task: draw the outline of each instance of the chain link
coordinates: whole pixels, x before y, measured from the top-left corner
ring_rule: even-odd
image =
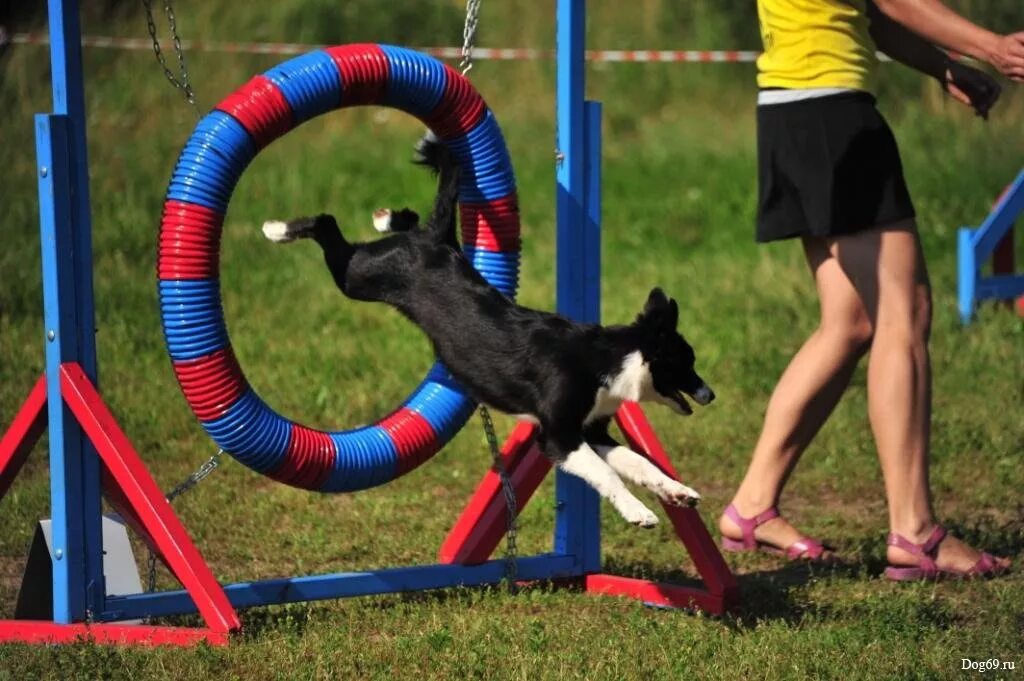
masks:
[[[495,433],[493,422],[486,405],[480,404],[480,415],[495,469],[499,476],[507,511],[505,565],[505,577],[507,588],[511,591],[515,589],[515,581],[517,569],[517,517],[518,507],[515,492],[503,461]],[[466,16],[463,33],[462,57],[459,64],[462,75],[466,76],[473,67],[473,51],[479,20],[480,0],[466,0]]]
[[[479,12],[481,0],[467,0],[466,9],[466,17],[463,34],[464,41],[462,49],[462,56],[459,67],[463,76],[467,75],[473,67],[472,52],[474,47],[477,28],[479,21]]]
[[[165,495],[168,502],[173,502],[175,498],[187,492],[208,476],[219,466],[220,458],[224,453],[224,449],[219,449],[217,453],[212,456],[195,471]],[[156,573],[156,556],[152,549],[149,549],[147,563],[147,592],[155,591]]]
[[[515,492],[504,464],[495,433],[493,422],[487,407],[481,404],[480,409],[481,418],[495,468],[499,476],[507,511],[505,565],[505,580],[510,591],[515,590],[515,581],[517,569],[517,502]]]
[[[147,28],[152,41],[154,54],[163,71],[166,78],[174,87],[182,91],[186,99],[199,116],[199,109],[193,89],[190,83],[181,41],[177,28],[176,17],[170,0],[164,0],[163,7],[167,20],[176,56],[180,76],[176,76],[168,66],[157,36],[157,29],[152,7],[152,0],[141,0],[145,10],[147,23]]]

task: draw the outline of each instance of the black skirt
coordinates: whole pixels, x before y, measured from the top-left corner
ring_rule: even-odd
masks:
[[[889,126],[876,108],[874,96],[863,92],[845,92],[793,102],[759,105],[757,111],[759,185],[757,241],[765,242],[802,236],[832,236],[852,233],[915,217],[915,212],[905,181],[896,141]]]

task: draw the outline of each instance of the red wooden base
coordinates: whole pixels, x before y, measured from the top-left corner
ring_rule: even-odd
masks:
[[[647,604],[661,607],[699,610],[713,614],[723,614],[732,604],[727,604],[722,595],[715,595],[705,589],[689,587],[605,574],[592,574],[585,577],[584,584],[586,592],[601,595],[624,596]]]
[[[626,596],[665,607],[696,608],[714,614],[721,614],[738,605],[738,585],[696,509],[663,505],[677,535],[689,553],[704,583],[704,589],[693,588],[602,574],[587,575],[583,583],[588,592]],[[438,558],[444,563],[476,564],[487,560],[498,546],[506,528],[507,508],[502,494],[499,476],[492,469],[485,476],[442,545]],[[535,445],[535,426],[520,424],[505,443],[502,452],[503,461],[515,491],[518,511],[524,507],[552,466]],[[632,449],[644,454],[672,478],[678,479],[677,473],[639,406],[634,403],[625,403],[616,415],[616,420]]]
[[[51,622],[9,620],[0,622],[0,641],[21,641],[30,643],[74,641],[84,636],[101,643],[137,643],[187,645],[203,641],[218,645],[226,644],[229,633],[240,629],[241,624],[233,607],[167,500],[80,365],[66,362],[60,369],[61,395],[96,450],[103,465],[104,490],[125,519],[150,543],[193,599],[208,628],[198,629],[107,624],[59,624]],[[5,492],[46,425],[46,381],[44,376],[37,384],[0,442],[0,498]]]
[[[156,626],[105,624],[72,624],[64,625],[51,622],[36,621],[0,620],[0,642],[18,642],[32,644],[52,644],[86,642],[106,644],[163,645],[190,646],[203,642],[213,646],[226,646],[229,638],[228,632],[218,632],[203,628],[161,627]]]

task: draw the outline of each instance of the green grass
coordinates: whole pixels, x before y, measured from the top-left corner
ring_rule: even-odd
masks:
[[[244,633],[226,649],[132,650],[91,647],[0,647],[0,679],[139,678],[209,679],[410,678],[676,679],[681,678],[960,678],[960,658],[1015,660],[1020,669],[1024,580],[1018,575],[988,583],[897,586],[881,581],[887,514],[866,412],[863,370],[794,475],[782,508],[802,529],[835,543],[854,568],[813,573],[766,558],[731,559],[745,593],[739,613],[720,619],[649,609],[632,602],[537,586],[514,596],[491,588],[247,610]],[[697,350],[700,370],[720,395],[715,405],[686,420],[654,407],[648,413],[686,481],[705,494],[702,515],[711,527],[743,473],[772,384],[815,322],[816,306],[809,276],[794,243],[757,247],[752,237],[755,185],[752,66],[617,65],[589,68],[588,95],[604,102],[604,207],[602,309],[608,323],[632,320],[652,285],[661,285],[682,302],[681,327]],[[388,309],[349,302],[335,291],[313,247],[273,248],[257,230],[265,218],[330,209],[357,238],[371,238],[368,213],[379,205],[429,206],[432,182],[404,162],[421,126],[399,114],[367,109],[314,120],[273,144],[246,170],[225,224],[222,269],[226,315],[234,345],[251,384],[278,411],[313,426],[343,428],[376,420],[406,396],[432,361],[421,334]],[[998,191],[1019,172],[1024,151],[1024,92],[1009,90],[987,125],[939,97],[933,84],[886,66],[881,104],[900,140],[935,289],[933,483],[938,512],[960,535],[1020,561],[1024,544],[1021,456],[1024,451],[1024,325],[1019,318],[987,305],[971,327],[960,327],[955,310],[955,231],[981,221]],[[169,488],[215,451],[180,396],[165,353],[157,313],[154,258],[161,199],[177,153],[195,121],[193,114],[161,77],[150,54],[88,50],[86,57],[99,359],[104,396],[163,488]],[[490,460],[476,418],[433,461],[391,485],[354,495],[319,496],[278,485],[231,461],[175,506],[220,580],[230,581],[429,562]],[[16,47],[0,58],[0,234],[0,422],[9,420],[44,366],[32,114],[50,109],[44,48]],[[502,124],[515,164],[523,210],[524,250],[521,302],[550,310],[554,297],[553,65],[481,63],[472,75]],[[415,34],[369,10],[377,3],[280,2],[261,15],[212,2],[179,8],[185,36],[209,39],[376,40],[437,45],[456,41],[461,2],[432,4]],[[732,25],[707,2],[686,9],[648,0],[617,10],[613,3],[595,6],[589,33],[593,47],[750,47],[757,38],[749,22]],[[10,615],[33,524],[49,512],[44,440],[0,506],[0,615]],[[602,521],[607,568],[624,575],[692,580],[694,568],[666,527],[640,533],[606,511]],[[526,2],[485,7],[486,45],[551,44],[550,14]],[[207,106],[277,59],[194,53],[190,62],[199,97]],[[522,517],[521,552],[534,553],[551,547],[552,485],[547,480]],[[134,4],[107,2],[86,15],[86,32],[141,36],[145,26]],[[498,431],[508,432],[513,422],[497,416]]]

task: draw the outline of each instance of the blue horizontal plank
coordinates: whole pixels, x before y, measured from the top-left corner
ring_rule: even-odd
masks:
[[[1011,299],[1024,294],[1024,275],[995,275],[983,278],[978,281],[976,295],[978,299]]]
[[[223,587],[228,599],[237,608],[368,595],[498,583],[505,577],[505,560],[493,560],[477,565],[431,565],[384,569],[375,571],[339,573],[232,584]],[[196,607],[185,590],[111,597],[106,600],[107,609],[96,619],[107,621],[164,616],[196,612]],[[581,575],[574,556],[559,554],[544,554],[516,560],[516,578],[520,580],[540,580],[564,578]]]

